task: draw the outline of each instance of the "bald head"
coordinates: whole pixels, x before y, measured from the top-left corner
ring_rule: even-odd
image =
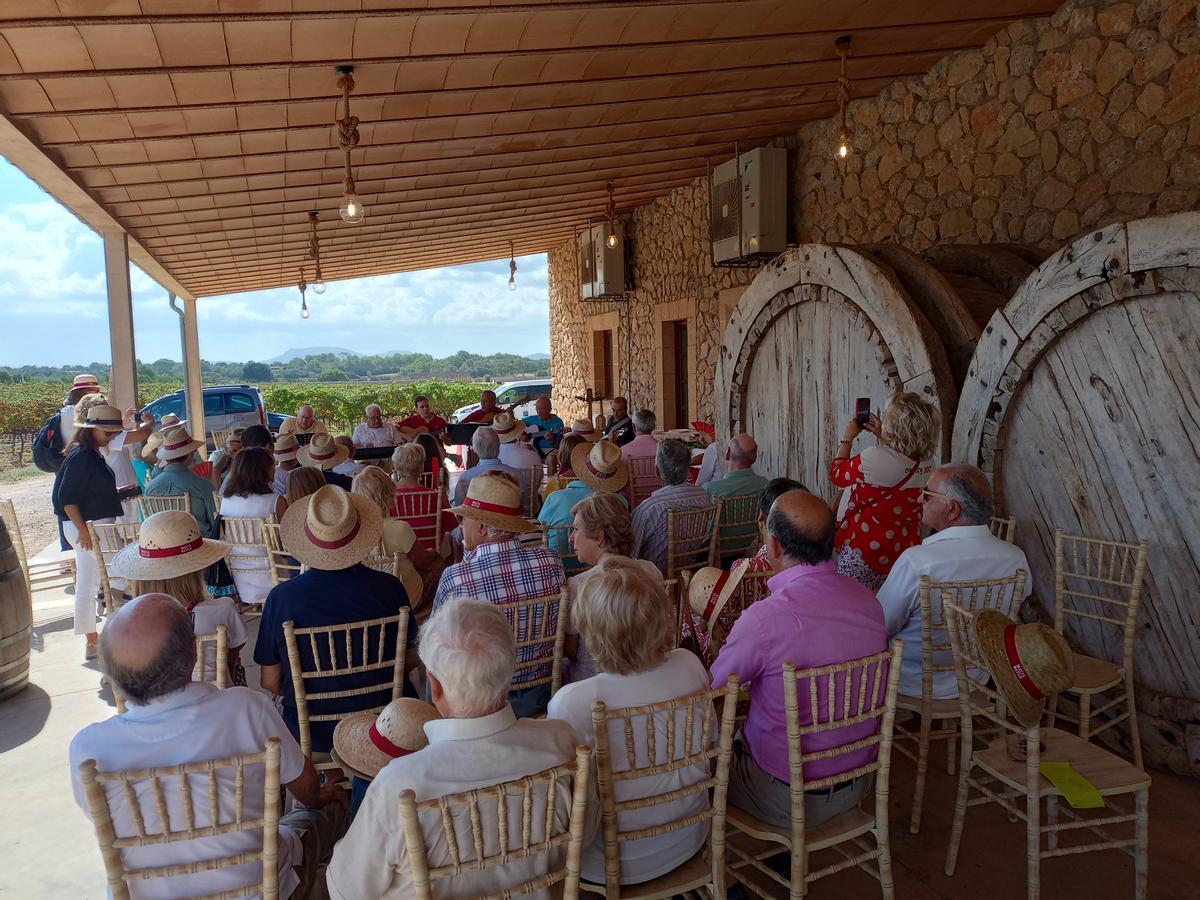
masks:
[[[758,450],[755,440],[749,435],[743,433],[732,438],[728,446],[727,457],[729,464],[728,468],[732,471],[748,469],[752,467],[756,461]]]
[[[793,490],[779,496],[772,506],[767,524],[768,538],[768,556],[775,572],[798,565],[814,565],[831,560],[835,531],[835,519],[828,505],[818,497],[805,491]]]
[[[181,689],[190,681],[195,659],[195,650],[192,622],[186,610],[176,599],[165,594],[153,593],[140,596],[126,603],[107,623],[100,640],[101,665],[105,673],[135,703],[144,704],[158,697]]]

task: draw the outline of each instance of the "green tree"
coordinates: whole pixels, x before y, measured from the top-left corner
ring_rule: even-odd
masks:
[[[323,382],[343,382],[349,380],[349,376],[342,369],[334,368],[328,368],[321,371],[317,376],[317,380]]]
[[[255,383],[259,382],[264,383],[270,383],[273,379],[273,374],[271,368],[265,363],[249,361],[242,368],[242,379],[245,381]]]

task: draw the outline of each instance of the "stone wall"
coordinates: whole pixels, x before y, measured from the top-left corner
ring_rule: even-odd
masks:
[[[1143,0],[1139,3],[1070,1],[1051,17],[1014,22],[980,49],[948,55],[923,76],[895,82],[878,97],[853,102],[848,111],[854,150],[845,161],[834,160],[834,122],[813,122],[774,144],[789,148],[789,238],[796,242],[897,242],[920,252],[935,243],[1022,242],[1053,251],[1083,232],[1114,221],[1197,207],[1200,192],[1200,0]],[[634,292],[622,303],[580,301],[573,248],[567,244],[550,253],[550,320],[555,402],[562,414],[582,414],[582,405],[573,400],[592,382],[589,316],[619,312],[618,385],[636,405],[654,406],[661,398],[658,320],[689,310],[695,372],[692,417],[711,418],[713,371],[729,308],[756,270],[710,266],[706,185],[702,178],[631,214]]]

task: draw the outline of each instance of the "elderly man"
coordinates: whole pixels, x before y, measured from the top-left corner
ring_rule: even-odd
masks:
[[[164,464],[163,471],[152,479],[143,491],[146,496],[189,495],[190,511],[195,518],[204,537],[218,539],[220,526],[212,482],[192,471],[192,462],[195,451],[205,446],[205,442],[193,439],[184,424],[163,429],[161,444],[157,452],[157,459]]]
[[[651,457],[656,455],[659,441],[652,435],[657,423],[655,414],[651,410],[641,409],[635,413],[632,419],[634,437],[622,446],[622,457],[626,462],[633,457]]]
[[[758,451],[757,444],[751,436],[743,433],[736,436],[730,441],[725,456],[727,474],[723,477],[707,483],[704,488],[711,498],[729,500],[745,497],[759,497],[769,480],[753,471]],[[755,542],[757,529],[754,524],[739,526],[722,525],[720,537],[724,545],[734,548],[734,552],[722,557],[721,567],[727,567]],[[728,520],[728,514],[722,511],[722,524]]]
[[[299,728],[283,624],[292,620],[297,628],[346,624],[392,616],[411,605],[401,581],[389,573],[374,570],[361,562],[379,545],[383,522],[378,507],[365,496],[349,493],[331,484],[289,506],[280,524],[283,543],[298,561],[309,568],[303,573],[275,586],[266,597],[253,659],[261,666],[260,681],[262,688],[283,698],[283,719],[292,733],[298,736]],[[348,697],[319,701],[320,714],[351,712],[385,705],[390,698],[391,672],[382,670],[340,677],[335,686],[320,689],[341,691],[378,686],[379,690]],[[326,754],[331,750],[334,721],[311,723],[312,751]],[[411,615],[408,622],[406,672],[419,665],[414,648],[416,621]],[[406,694],[415,695],[406,685]]]
[[[284,420],[277,433],[281,436],[287,434],[295,435],[301,446],[306,445],[314,434],[327,432],[326,426],[316,419],[312,406],[306,404],[299,408],[295,417]]]
[[[102,668],[109,679],[126,695],[129,706],[124,714],[84,727],[71,742],[69,754],[75,801],[90,816],[79,773],[80,763],[92,759],[101,771],[166,767],[261,752],[272,737],[280,740],[280,779],[301,805],[282,818],[279,829],[278,858],[280,897],[307,897],[348,820],[345,792],[335,785],[323,786],[267,696],[243,686],[218,690],[211,684],[191,681],[196,652],[190,615],[175,599],[163,594],[146,594],[127,603],[106,624],[100,646]],[[257,852],[262,838],[252,829],[212,838],[128,848],[122,855],[136,867],[155,867],[200,862],[221,855]],[[225,892],[261,880],[261,864],[255,863],[137,882],[138,897],[183,897]],[[246,768],[245,783],[238,786],[247,820],[262,816],[264,771],[261,765]],[[125,798],[108,787],[118,837],[134,834],[134,821]],[[186,820],[176,779],[167,777],[164,784],[168,813],[177,828]],[[236,802],[234,780],[232,774],[219,780],[219,806],[232,811]],[[199,828],[209,826],[206,794],[197,794],[193,802]],[[156,815],[148,791],[141,801],[148,824]]]
[[[992,535],[988,522],[993,513],[991,488],[984,473],[974,466],[951,464],[936,468],[922,492],[923,523],[934,531],[918,545],[908,548],[898,557],[877,596],[883,612],[889,636],[902,638],[905,642],[899,691],[906,696],[920,698],[922,694],[922,662],[920,578],[927,575],[934,582],[1011,578],[1019,568],[1027,573],[1023,596],[1028,598],[1032,589],[1027,559],[1022,549]],[[959,697],[955,672],[933,672],[933,700]],[[1001,611],[1010,616],[1021,601],[1008,595]],[[941,591],[934,591],[931,598],[935,619],[940,619]],[[935,657],[935,662],[952,662],[947,651],[944,661]]]
[[[375,778],[349,832],[337,847],[326,878],[332,900],[400,900],[414,896],[398,799],[401,791],[412,790],[418,802],[515,780],[571,761],[580,738],[572,727],[564,721],[518,719],[506,698],[517,655],[511,627],[501,612],[486,602],[463,599],[444,604],[421,629],[419,654],[427,669],[431,698],[443,718],[424,723],[428,746],[390,761]],[[561,864],[561,849],[552,861],[544,854],[532,855],[481,871],[464,873],[438,882],[437,896],[471,897],[497,894]],[[565,829],[570,813],[570,785],[564,780],[556,789],[552,810],[555,832]],[[482,833],[497,833],[497,805],[483,801],[480,807]],[[444,841],[429,846],[429,867],[438,867],[452,863]],[[590,804],[586,833],[593,835],[598,823],[596,805]],[[521,822],[519,800],[507,806],[509,824]],[[429,827],[441,829],[440,814],[432,815]],[[544,790],[534,800],[534,804],[547,804]]]
[[[737,742],[730,780],[729,803],[773,825],[786,828],[791,821],[786,713],[782,669],[785,661],[806,668],[840,663],[882,652],[888,643],[882,612],[871,591],[837,572],[832,553],[836,526],[830,508],[819,498],[802,490],[781,494],[772,507],[767,523],[767,552],[774,575],[768,582],[770,594],[746,608],[738,617],[711,668],[713,686],[720,687],[734,673],[750,685],[751,711]],[[805,794],[806,825],[811,828],[859,804],[871,786],[869,776],[845,779],[831,789]],[[876,748],[869,747],[834,758],[806,763],[805,780],[831,777],[871,762]],[[870,737],[878,725],[873,721],[840,728],[813,738],[801,739],[805,753]],[[813,714],[805,696],[799,707],[799,725],[812,724]]]
[[[520,483],[521,476],[518,471],[506,465],[499,459],[500,447],[499,436],[493,428],[489,426],[477,429],[472,438],[472,448],[478,458],[477,464],[461,473],[454,492],[454,500],[456,504],[461,504],[466,495],[470,481],[478,475],[491,471],[501,471],[510,475]]]
[[[518,473],[522,488],[522,510],[524,515],[531,516],[536,515],[535,501],[531,498],[537,496],[540,491],[543,473],[541,457],[524,438],[527,434],[524,424],[508,412],[502,412],[494,418],[492,428],[496,433],[500,442],[498,458],[502,463]]]
[[[365,407],[365,421],[358,424],[353,431],[352,438],[355,447],[394,447],[398,442],[396,431],[393,425],[384,421],[381,407],[377,404],[373,403]]]
[[[537,526],[520,516],[520,490],[518,481],[506,473],[488,472],[472,480],[462,503],[450,510],[462,519],[463,542],[466,552],[462,561],[444,569],[434,599],[435,609],[450,600],[463,597],[484,599],[497,605],[556,595],[565,585],[565,574],[558,555],[550,549],[539,546],[523,546],[517,539],[517,535],[535,530]],[[544,648],[530,647],[520,650],[520,662],[546,658],[546,664],[527,668],[517,675],[509,699],[519,716],[531,716],[543,711],[549,699],[549,684],[522,689],[520,684],[549,675],[551,651]],[[557,616],[557,603],[552,606]]]
[[[548,453],[555,449],[562,437],[565,426],[563,420],[552,412],[551,398],[542,394],[535,403],[536,415],[526,416],[523,420],[523,424],[528,428],[536,428],[537,432],[533,439],[533,444],[540,458],[544,458]]]
[[[656,464],[663,486],[657,489],[636,508],[633,514],[634,543],[632,557],[653,562],[666,576],[668,563],[668,511],[700,509],[712,505],[712,500],[704,489],[687,482],[690,466],[691,451],[679,440],[667,439],[657,445]]]
[[[633,424],[628,412],[628,400],[622,396],[612,398],[612,412],[608,418],[604,431],[605,438],[619,446],[624,446],[634,439]]]
[[[491,424],[495,416],[500,410],[497,404],[496,394],[490,390],[484,390],[480,396],[480,408],[463,419],[464,424],[476,423]]]
[[[274,492],[280,496],[286,496],[286,484],[288,472],[301,466],[298,459],[299,444],[294,435],[280,435],[274,443],[273,454],[276,466],[275,474],[272,486]]]

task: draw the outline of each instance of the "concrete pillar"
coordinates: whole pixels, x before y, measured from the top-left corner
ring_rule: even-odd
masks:
[[[203,439],[207,436],[203,427],[204,417],[204,407],[198,327],[197,301],[194,297],[183,298],[182,339],[182,356],[184,364],[186,381],[185,386],[187,401],[187,416],[189,423],[189,430],[194,438]]]
[[[120,409],[130,406],[138,406],[138,385],[127,234],[123,232],[108,232],[103,235],[106,274],[112,369],[108,396],[113,405]]]

